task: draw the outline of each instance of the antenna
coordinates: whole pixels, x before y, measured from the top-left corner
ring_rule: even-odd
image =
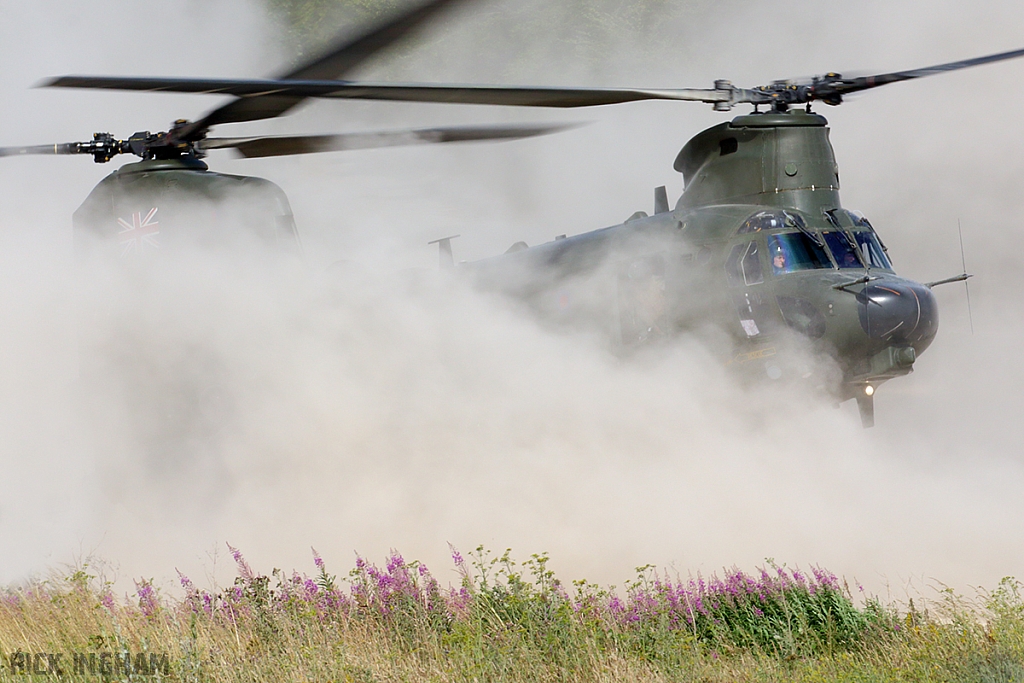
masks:
[[[961,220],[958,217],[958,230],[962,262],[962,272],[966,275],[967,271],[966,268],[962,232]],[[973,317],[968,283],[966,278],[964,279],[969,315],[969,317],[972,334],[974,334]]]
[[[655,214],[666,213],[670,211],[666,186],[660,186],[655,189]]]
[[[439,265],[441,269],[449,269],[454,268],[454,259],[451,244],[451,240],[459,237],[462,235],[453,235],[428,242],[428,245],[438,244],[439,250]]]

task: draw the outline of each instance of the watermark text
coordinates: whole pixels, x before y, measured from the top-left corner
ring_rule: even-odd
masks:
[[[169,656],[165,653],[140,652],[136,653],[123,652],[59,653],[24,652],[19,650],[5,657],[7,669],[10,673],[17,675],[43,675],[58,676],[68,674],[76,675],[125,676],[131,675],[138,676],[154,675],[167,676],[170,672]]]

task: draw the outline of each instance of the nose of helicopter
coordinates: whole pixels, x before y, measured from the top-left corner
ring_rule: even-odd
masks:
[[[891,344],[905,344],[913,347],[918,354],[928,347],[936,335],[938,325],[938,312],[935,298],[930,289],[920,284],[908,281],[886,279],[869,283],[857,295],[860,324],[870,338],[886,341]]]

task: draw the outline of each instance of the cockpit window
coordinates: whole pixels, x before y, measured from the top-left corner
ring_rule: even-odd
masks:
[[[783,210],[781,211],[762,211],[754,214],[745,221],[739,229],[738,234],[743,234],[787,227],[803,227],[806,223],[801,215]]]
[[[823,235],[826,242],[835,259],[837,266],[841,269],[863,269],[864,265],[861,262],[851,241],[847,236],[847,233],[836,231],[823,232]]]
[[[778,275],[806,269],[831,268],[831,263],[825,250],[803,232],[768,235],[768,248],[774,274]]]
[[[891,270],[892,266],[876,235],[872,231],[864,230],[859,230],[854,233],[857,242],[861,252],[871,268]]]
[[[780,212],[761,211],[751,216],[743,223],[737,234],[743,234],[776,228],[782,228],[785,223],[785,216]]]
[[[858,227],[865,227],[870,229],[872,226],[866,217],[858,211],[853,211],[842,209],[839,210],[848,217],[852,224]]]
[[[759,284],[764,281],[762,268],[759,256],[759,248],[757,242],[753,241],[748,243],[736,245],[733,249],[726,263],[726,271],[731,283],[739,285],[752,285]]]

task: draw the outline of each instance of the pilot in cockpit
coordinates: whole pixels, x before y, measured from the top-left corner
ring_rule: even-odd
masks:
[[[773,268],[775,273],[785,272],[786,268],[786,255],[780,245],[775,250],[773,257]]]
[[[860,268],[861,264],[857,258],[856,254],[851,250],[847,250],[843,254],[841,263],[839,264],[839,268],[843,269],[854,268]]]

